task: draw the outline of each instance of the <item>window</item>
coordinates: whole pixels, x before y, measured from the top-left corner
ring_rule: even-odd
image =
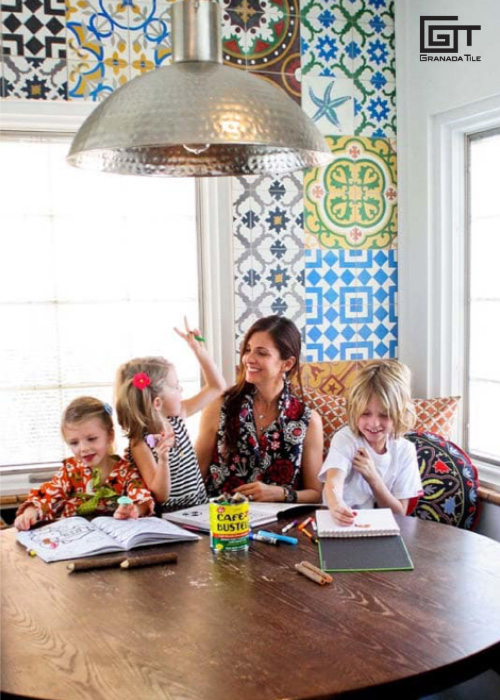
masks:
[[[498,431],[498,416],[500,404],[500,365],[498,361],[498,328],[500,321],[500,277],[498,273],[498,261],[500,257],[500,203],[496,165],[500,160],[500,129],[492,129],[468,136],[468,185],[469,197],[467,302],[466,365],[465,394],[465,427],[466,449],[473,456],[491,464],[500,465],[500,441]]]
[[[13,132],[4,131],[0,144],[2,211],[0,298],[0,365],[2,369],[0,383],[0,470],[5,471],[49,467],[68,454],[58,432],[62,410],[75,396],[90,394],[112,403],[114,375],[119,364],[137,355],[164,354],[175,363],[187,397],[198,390],[200,383],[198,363],[173,331],[173,325],[182,327],[184,315],[198,326],[200,285],[198,281],[197,186],[193,179],[135,178],[75,170],[64,162],[71,138],[70,134]]]

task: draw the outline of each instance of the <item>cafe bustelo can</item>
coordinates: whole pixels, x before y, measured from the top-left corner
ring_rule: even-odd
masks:
[[[210,522],[210,545],[213,550],[217,552],[222,551],[235,551],[248,550],[249,546],[250,520],[249,517],[249,504],[248,499],[244,498],[232,504],[229,499],[226,501],[221,501],[220,497],[209,502]]]

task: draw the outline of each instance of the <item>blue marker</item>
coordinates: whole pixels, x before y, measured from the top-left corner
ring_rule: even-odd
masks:
[[[268,544],[275,545],[279,545],[280,543],[277,538],[273,535],[271,536],[272,533],[266,534],[265,535],[261,533],[255,534],[250,531],[249,538],[252,540],[260,541]]]
[[[257,534],[267,537],[271,537],[276,539],[280,542],[282,542],[293,545],[298,545],[298,539],[293,537],[283,535],[261,530],[259,530]]]

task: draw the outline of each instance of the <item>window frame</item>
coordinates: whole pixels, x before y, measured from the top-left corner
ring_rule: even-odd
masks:
[[[231,202],[231,178],[198,178],[196,182],[197,222],[199,253],[198,259],[200,320],[208,350],[223,373],[228,382],[232,382],[234,377],[235,340],[232,330],[234,325],[234,290],[232,270],[232,225]],[[73,136],[97,105],[93,103],[81,102],[2,100],[0,117],[0,131],[13,131],[55,133]],[[29,473],[50,470],[50,465],[32,466],[25,469],[5,470],[0,476],[0,487],[4,495],[27,492],[32,485],[29,481]]]
[[[407,189],[402,195],[398,228],[403,232],[399,242],[400,315],[401,355],[422,343],[405,312],[405,308],[414,308],[413,297],[418,297],[422,318],[419,327],[423,327],[427,334],[423,351],[419,354],[418,371],[427,396],[464,396],[465,386],[466,303],[465,294],[467,203],[466,180],[466,140],[468,135],[500,126],[500,95],[496,95],[436,114],[429,118],[427,129],[428,140],[427,161],[427,231],[422,231],[422,241],[413,246],[405,239],[404,232],[412,229],[409,217],[411,194]],[[500,489],[500,469],[475,458],[482,484]],[[398,157],[401,189],[411,180],[411,155],[404,150]],[[452,440],[464,445],[464,412],[462,406]],[[427,284],[421,289],[415,257],[415,250],[428,269]],[[403,127],[402,143],[405,138]]]

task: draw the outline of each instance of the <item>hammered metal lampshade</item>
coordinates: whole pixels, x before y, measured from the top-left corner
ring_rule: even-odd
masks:
[[[331,163],[332,156],[323,137],[312,121],[283,90],[242,70],[222,65],[221,14],[219,3],[208,0],[181,0],[172,5],[172,64],[137,77],[120,88],[97,107],[86,120],[74,138],[67,160],[74,166],[119,174],[162,176],[222,176],[243,174],[280,173]]]

